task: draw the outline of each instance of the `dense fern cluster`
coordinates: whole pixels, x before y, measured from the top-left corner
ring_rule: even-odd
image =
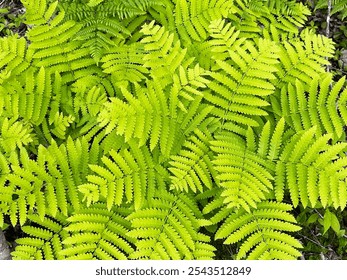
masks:
[[[292,210],[297,207],[345,210],[347,201],[346,159],[347,92],[344,78],[337,80],[324,69],[335,50],[331,40],[303,27],[310,11],[302,4],[294,1],[204,0],[60,0],[21,0],[26,9],[26,22],[30,27],[25,37],[11,36],[0,39],[0,228],[9,220],[13,226],[19,224],[26,236],[16,240],[17,245],[11,256],[18,259],[215,259],[216,240],[222,239],[225,244],[234,244],[236,259],[295,259],[301,256],[302,245],[293,234],[301,229]]]

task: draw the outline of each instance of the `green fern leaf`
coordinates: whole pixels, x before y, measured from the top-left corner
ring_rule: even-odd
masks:
[[[0,72],[6,71],[7,72],[11,72],[12,75],[16,75],[21,73],[28,68],[31,61],[30,57],[27,56],[27,44],[24,38],[19,38],[15,35],[7,37],[0,38]]]
[[[23,4],[26,10],[26,22],[27,24],[36,25],[42,25],[47,23],[50,19],[53,16],[58,4],[58,0],[48,5],[46,0],[32,0],[34,1],[23,0]]]
[[[287,231],[292,232],[298,231],[301,228],[295,225],[296,219],[287,211],[291,210],[291,206],[287,204],[269,201],[264,201],[257,204],[257,208],[248,213],[241,209],[228,217],[216,233],[216,239],[226,238],[224,243],[228,244],[232,244],[244,239],[241,246],[238,251],[237,259],[241,259],[247,257],[247,259],[295,259],[302,254],[296,249],[303,246],[295,239],[286,233]],[[279,253],[273,254],[274,250]]]
[[[1,149],[6,153],[10,153],[16,150],[16,148],[21,148],[27,145],[33,141],[32,135],[31,134],[32,130],[31,126],[24,122],[13,119],[3,118],[0,117],[0,128],[1,126],[0,135],[0,145]]]
[[[172,77],[175,72],[184,62],[186,54],[187,49],[182,49],[180,45],[180,41],[176,41],[174,38],[174,34],[170,34],[170,32],[165,30],[165,28],[157,25],[156,26],[154,20],[150,24],[146,24],[142,27],[141,32],[146,36],[140,41],[144,45],[144,49],[147,53],[144,57],[144,67],[147,67],[151,72],[153,77],[160,79],[163,86],[171,82],[172,81]]]
[[[130,228],[130,222],[126,221],[125,217],[124,209],[112,208],[112,210],[106,208],[106,204],[100,203],[88,208],[84,208],[68,218],[69,225],[63,229],[72,234],[63,240],[64,247],[59,253],[60,257],[66,259],[101,259],[105,260],[116,259],[122,260],[127,259],[127,256],[133,252],[132,243],[133,245],[134,240],[126,235]],[[129,213],[129,209],[125,211]]]
[[[104,72],[112,74],[117,81],[127,80],[131,82],[139,82],[144,79],[146,74],[148,74],[148,70],[143,66],[143,60],[145,54],[142,45],[136,44],[132,44],[134,45],[123,47],[119,47],[110,49],[109,52],[100,60],[103,64]]]
[[[275,79],[273,73],[277,71],[273,65],[277,64],[276,46],[272,42],[266,41],[262,41],[259,45],[260,47],[258,51],[250,40],[237,39],[238,33],[234,33],[234,29],[228,24],[224,26],[224,21],[213,21],[210,27],[211,34],[215,39],[210,41],[215,47],[211,50],[217,53],[216,62],[220,71],[212,72],[210,75],[213,81],[207,85],[212,91],[205,94],[204,98],[216,108],[211,113],[221,119],[223,124],[227,121],[232,121],[242,125],[255,126],[259,125],[250,117],[259,115],[260,116],[268,114],[261,108],[269,104],[262,98],[273,93],[274,93],[274,85],[267,79]]]
[[[335,194],[344,182],[343,176],[340,169],[342,162],[338,163],[334,163],[337,154],[346,149],[346,143],[340,143],[329,145],[327,143],[332,135],[325,135],[315,138],[316,132],[316,128],[314,127],[292,137],[284,147],[278,161],[275,174],[277,198],[280,202],[282,200],[284,191],[284,186],[289,189],[292,201],[294,206],[298,205],[299,201],[306,207],[310,201],[312,207],[316,206],[319,197],[324,207],[332,205],[337,208],[344,200],[340,200]],[[338,182],[335,181],[337,178]]]
[[[222,0],[214,1],[204,0],[206,1],[192,0],[189,1],[185,0],[177,0],[176,3],[174,16],[175,26],[178,33],[182,41],[186,44],[191,44],[195,41],[201,41],[206,39],[208,35],[208,31],[209,23],[214,20],[220,19],[222,17],[226,17],[231,9],[232,5],[229,1]]]
[[[11,253],[14,260],[45,259],[47,260],[62,259],[59,253],[63,248],[61,241],[67,237],[67,233],[62,228],[67,224],[65,216],[60,213],[53,218],[51,217],[46,217],[42,219],[37,215],[30,214],[28,217],[32,224],[32,225],[23,227],[23,232],[27,236],[17,239],[17,245],[14,251]]]
[[[326,59],[332,56],[334,52],[334,47],[333,42],[329,39],[320,35],[311,34],[308,30],[305,30],[301,33],[300,40],[293,41],[293,43],[285,42],[280,47],[279,58],[281,62],[278,66],[278,72],[276,73],[278,80],[276,87],[280,89],[286,84],[290,83],[294,85],[297,79],[304,83],[304,88],[311,84],[312,78],[316,78],[325,71],[323,67],[328,63]]]
[[[202,259],[210,259],[215,249],[211,246],[205,246],[203,252],[201,247],[209,238],[198,233],[199,225],[198,218],[202,217],[201,214],[195,216],[199,211],[193,201],[181,193],[177,196],[167,192],[161,192],[158,190],[155,197],[151,201],[149,207],[139,210],[128,216],[133,228],[127,235],[137,239],[135,243],[136,249],[129,257],[133,259],[195,259],[195,254]]]
[[[169,169],[173,175],[171,177],[172,187],[176,189],[188,191],[190,188],[195,193],[198,189],[201,193],[205,188],[211,189],[213,186],[211,175],[213,173],[212,164],[212,153],[209,147],[209,142],[213,139],[211,135],[203,132],[197,129],[191,138],[182,145],[186,149],[182,149],[179,155],[175,155],[171,157],[170,165]]]
[[[247,149],[245,141],[239,138],[234,134],[230,133],[231,134],[220,136],[215,136],[216,140],[211,141],[212,149],[217,155],[213,161],[212,160],[213,167],[217,172],[216,178],[220,181],[219,184],[224,189],[221,194],[227,207],[243,208],[247,211],[250,211],[250,208],[256,208],[259,202],[266,198],[266,194],[273,188],[272,183],[273,178],[271,174],[271,168],[268,167],[264,159],[253,151]]]
[[[316,76],[311,83],[309,90],[305,90],[303,83],[296,79],[295,86],[289,83],[288,88],[283,87],[281,93],[281,108],[278,114],[285,118],[290,125],[295,131],[299,131],[308,129],[314,125],[317,126],[317,134],[321,135],[325,133],[332,133],[335,141],[341,138],[343,134],[343,125],[346,125],[346,119],[339,116],[344,114],[339,112],[344,110],[344,102],[339,100],[345,100],[346,90],[341,90],[346,78],[341,78],[337,83],[333,83],[331,75],[326,75],[322,78]],[[331,91],[329,88],[331,84],[332,86]]]
[[[102,198],[106,199],[107,208],[110,209],[115,205],[123,205],[124,199],[129,203],[133,203],[136,210],[142,207],[148,194],[151,194],[156,187],[158,174],[157,173],[155,164],[147,148],[143,147],[139,148],[133,143],[129,143],[131,148],[123,150],[119,153],[114,150],[109,151],[109,157],[103,156],[101,160],[105,166],[94,165],[90,165],[90,168],[96,175],[87,175],[87,179],[89,183],[83,184],[78,187],[79,191],[83,193],[88,205],[97,202]]]

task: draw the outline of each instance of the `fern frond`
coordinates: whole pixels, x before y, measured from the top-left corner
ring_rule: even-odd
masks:
[[[91,0],[85,1],[77,0],[72,2],[69,0],[60,0],[59,5],[67,12],[67,16],[69,19],[80,20],[90,17],[96,14],[105,17],[116,17],[122,20],[132,17],[140,16],[152,7],[156,7],[164,5],[164,0],[130,0],[126,1],[118,0]]]
[[[123,90],[124,100],[116,98],[111,98],[111,102],[106,102],[103,111],[99,114],[98,119],[99,125],[106,128],[106,134],[115,129],[117,134],[124,136],[127,143],[131,138],[138,139],[139,146],[143,146],[148,140],[150,150],[153,151],[156,147],[160,148],[162,155],[167,158],[173,153],[173,147],[178,150],[183,142],[183,135],[187,136],[202,123],[211,110],[211,107],[201,104],[202,97],[193,99],[186,108],[191,108],[189,113],[179,110],[180,103],[179,100],[179,88],[175,82],[172,89],[163,89],[158,80],[154,79],[152,82],[148,80],[146,88],[136,85],[136,98],[126,89]]]
[[[81,91],[80,91],[75,95],[74,102],[74,106],[75,112],[77,115],[80,111],[84,118],[88,113],[91,117],[95,117],[98,113],[103,105],[107,100],[106,92],[101,90],[103,89],[98,87],[94,86],[87,92]]]
[[[148,74],[148,70],[143,66],[145,53],[141,45],[137,44],[132,44],[125,47],[117,47],[109,50],[109,52],[101,59],[103,71],[106,73],[112,74],[117,81],[122,81],[139,82],[144,79],[146,74]]]
[[[126,214],[130,214],[130,209],[121,209],[116,208],[108,209],[104,203],[98,203],[90,207],[81,209],[76,213],[70,216],[67,220],[70,224],[63,229],[72,235],[65,238],[62,243],[64,247],[59,253],[60,257],[64,259],[94,259],[109,260],[113,259],[124,260],[134,251],[133,247],[134,239],[128,237],[127,233],[131,228],[130,222],[126,220]]]
[[[1,118],[0,116],[0,146],[2,151],[9,154],[19,148],[19,149],[27,145],[33,141],[31,133],[32,131],[32,127],[24,122],[15,119]]]
[[[272,42],[266,41],[262,41],[259,45],[259,49],[250,41],[246,41],[242,39],[237,39],[238,33],[231,28],[230,23],[224,26],[224,21],[214,21],[211,25],[212,36],[216,39],[210,41],[214,46],[212,50],[218,54],[216,62],[220,70],[212,72],[210,75],[213,80],[207,85],[212,91],[205,94],[204,98],[215,107],[211,113],[221,119],[222,123],[229,121],[248,126],[257,126],[258,124],[251,116],[261,116],[268,114],[261,108],[269,104],[263,98],[274,93],[275,88],[269,80],[275,79],[274,74],[277,70],[275,66],[278,63],[277,58],[276,47]],[[221,55],[224,60],[219,60]]]
[[[124,92],[129,103],[125,103],[123,100],[112,98],[111,102],[105,103],[104,110],[99,114],[98,121],[102,127],[106,126],[106,134],[116,128],[117,134],[124,135],[126,142],[133,137],[139,139],[139,146],[144,145],[149,138],[150,142],[150,149],[152,150],[157,146],[158,142],[163,143],[163,136],[167,141],[168,134],[162,135],[161,130],[165,127],[172,131],[176,130],[175,120],[170,118],[163,90],[159,84],[159,83],[148,82],[148,94],[140,87],[136,100],[129,92]],[[163,149],[168,149],[161,144],[160,144]],[[177,133],[171,133],[171,135],[175,135]],[[162,136],[162,140],[160,142],[160,136]]]
[[[55,32],[52,33],[48,31],[42,32],[40,28],[40,33],[39,35],[35,28],[32,29],[35,36],[29,36],[29,38],[32,42],[29,48],[31,50],[39,50],[46,49],[45,53],[47,53],[47,48],[53,47],[65,43],[73,38],[81,28],[82,26],[72,21],[70,21],[59,25]],[[52,51],[54,55],[57,51]]]
[[[88,19],[84,24],[84,29],[83,27],[77,35],[76,33],[77,38],[75,39],[83,41],[83,45],[89,48],[91,56],[92,56],[97,64],[106,50],[115,45],[111,37],[122,37],[122,33],[129,35],[129,33],[118,20],[110,18],[98,18],[98,17],[94,19]]]
[[[68,208],[72,206],[75,211],[79,209],[83,199],[79,196],[77,185],[85,182],[85,178],[88,171],[87,167],[89,162],[88,151],[89,153],[89,145],[84,139],[73,141],[70,137],[65,145],[59,146],[54,142],[47,148],[40,146],[38,150],[37,161],[30,159],[28,153],[23,149],[21,149],[19,162],[11,161],[10,169],[13,171],[5,177],[9,184],[0,188],[0,194],[8,195],[10,193],[18,198],[12,201],[9,205],[10,209],[11,221],[15,225],[18,220],[22,226],[25,223],[28,215],[28,209],[36,214],[42,219],[47,215],[54,217],[60,212],[64,215],[68,215]],[[29,208],[25,207],[27,204]]]
[[[288,212],[293,208],[289,205],[284,203],[269,201],[263,201],[257,204],[257,209],[253,209],[248,213],[241,209],[229,216],[215,234],[216,239],[225,239],[224,244],[232,244],[242,241],[241,245],[238,250],[237,259],[242,259],[246,257],[249,259],[295,259],[302,254],[297,249],[302,248],[301,243],[285,232],[294,232],[300,230],[300,227],[296,225],[296,219]]]
[[[189,189],[195,192],[198,190],[202,193],[205,188],[211,189],[213,185],[211,175],[213,173],[212,162],[213,155],[211,149],[210,151],[209,143],[213,138],[211,134],[203,132],[197,129],[196,129],[193,136],[185,142],[179,154],[171,157],[171,161],[169,163],[171,167],[167,168],[172,172],[171,181],[172,187],[176,189],[188,191]]]
[[[300,200],[304,207],[308,205],[315,206],[319,199],[324,207],[331,206],[344,208],[346,202],[344,198],[347,190],[347,186],[344,177],[344,170],[340,169],[345,161],[343,158],[336,160],[338,154],[346,149],[347,143],[328,144],[332,136],[328,134],[321,136],[316,136],[316,126],[299,134],[295,134],[284,146],[277,160],[277,164],[275,174],[275,192],[277,200],[282,201],[283,198],[284,188],[288,189],[290,193],[293,205],[297,206]],[[336,194],[341,192],[341,200]]]
[[[213,167],[217,173],[216,177],[219,181],[219,185],[224,189],[221,195],[224,199],[223,202],[230,208],[242,208],[249,212],[251,208],[256,208],[259,203],[266,198],[266,194],[273,188],[272,183],[273,177],[271,173],[273,167],[259,154],[247,148],[243,139],[238,137],[233,133],[222,135],[216,135],[214,140],[210,142],[212,146],[211,148],[216,154],[216,158],[212,161]]]
[[[56,16],[57,21],[53,29],[41,28],[41,26],[35,27],[28,32],[28,39],[32,42],[28,47],[28,56],[33,59],[34,64],[39,67],[43,66],[49,68],[51,74],[55,73],[56,71],[62,76],[65,83],[79,77],[83,73],[86,75],[96,71],[102,72],[94,67],[95,61],[90,56],[89,47],[82,47],[82,42],[76,41],[78,34],[82,27],[82,24],[79,24],[73,21],[64,21],[64,17],[60,17]],[[89,67],[89,69],[84,69],[85,67]]]
[[[310,12],[308,8],[304,5],[295,1],[284,1],[286,2],[275,0],[266,1],[258,0],[241,0],[234,2],[232,12],[229,16],[232,23],[237,29],[241,31],[244,37],[257,37],[261,33],[266,34],[269,30],[273,31],[275,30],[284,39],[289,37],[291,38],[298,33],[298,29],[304,26],[305,23]],[[273,41],[278,41],[279,38],[275,36]]]
[[[328,64],[327,58],[332,57],[334,52],[334,45],[332,40],[321,35],[316,35],[306,29],[301,32],[300,38],[291,41],[291,43],[285,41],[280,47],[279,58],[281,62],[278,66],[278,71],[276,74],[278,80],[276,87],[280,89],[286,84],[290,83],[294,85],[296,80],[297,79],[303,82],[306,88],[311,83],[312,78],[316,78],[325,71],[325,65]]]
[[[14,251],[11,253],[14,260],[51,260],[62,259],[60,253],[63,248],[62,242],[68,235],[66,231],[64,231],[64,227],[67,223],[66,216],[60,213],[57,213],[54,218],[46,216],[43,220],[36,214],[31,214],[27,216],[31,223],[22,227],[23,231],[26,236],[16,240],[17,245]]]
[[[183,194],[176,195],[163,191],[158,190],[150,201],[149,206],[131,214],[126,218],[131,222],[133,229],[127,234],[131,237],[136,239],[135,245],[137,249],[130,255],[130,259],[194,259],[197,257],[200,259],[212,259],[214,248],[206,244],[210,238],[199,233],[199,220],[202,216],[194,202],[191,198]]]
[[[26,23],[32,25],[43,25],[47,23],[51,18],[51,17],[55,15],[56,9],[57,9],[58,1],[53,2],[48,5],[47,1],[48,0],[23,0],[22,3],[26,10],[25,17],[26,15]],[[48,1],[48,2],[52,2],[53,1]]]
[[[347,120],[341,112],[345,110],[345,103],[347,91],[343,87],[346,78],[341,78],[338,82],[334,83],[331,75],[327,75],[323,78],[314,77],[307,91],[304,86],[298,79],[294,85],[290,84],[286,87],[283,87],[281,91],[281,106],[280,111],[274,112],[285,118],[287,122],[296,132],[308,129],[314,125],[317,126],[317,135],[321,135],[325,133],[333,134],[333,139],[336,140],[340,139],[343,134],[343,126],[347,125]]]
[[[70,116],[66,116],[61,112],[56,112],[56,114],[55,115],[51,114],[50,117],[49,123],[50,128],[47,127],[50,131],[54,135],[59,138],[64,139],[66,138],[66,131],[69,126],[73,123],[75,119],[73,116],[69,115]]]
[[[227,16],[232,7],[232,2],[224,0],[220,0],[214,1],[206,0],[202,1],[198,0],[179,0],[174,4],[176,4],[174,14],[175,27],[179,36],[181,40],[185,46],[191,45],[192,43],[202,41],[206,39],[208,35],[208,30],[210,22]]]
[[[0,38],[0,73],[5,71],[12,74],[13,76],[21,73],[29,67],[31,60],[27,55],[27,45],[26,41],[23,37],[19,39],[17,35],[13,35],[8,37]]]
[[[122,19],[138,16],[143,14],[151,8],[156,8],[164,5],[166,1],[162,0],[135,0],[123,1],[119,0],[117,1],[105,1],[105,4],[99,9],[102,11],[110,12],[111,10],[114,15],[116,11],[116,13],[119,18]]]
[[[104,156],[100,159],[105,166],[95,165],[89,165],[94,174],[87,175],[88,183],[78,186],[79,191],[84,194],[84,197],[87,201],[87,206],[102,199],[106,200],[107,209],[111,209],[115,205],[119,206],[125,203],[133,203],[135,210],[140,209],[144,204],[149,194],[152,194],[157,185],[159,175],[156,170],[156,166],[147,147],[138,148],[134,143],[129,143],[130,149],[126,149],[119,152],[112,150],[109,153],[109,157]]]
[[[22,118],[26,121],[36,125],[41,124],[48,111],[52,96],[52,80],[50,74],[42,67],[36,72],[36,68],[28,68],[26,72],[21,75],[16,82],[12,82],[12,86],[7,89],[6,95],[0,97],[6,106],[6,112],[15,118]]]
[[[164,86],[172,81],[172,77],[176,70],[184,63],[187,50],[181,48],[181,42],[174,39],[174,34],[166,31],[165,27],[156,26],[153,20],[150,24],[146,24],[142,27],[141,31],[145,36],[140,42],[144,45],[144,49],[147,54],[144,57],[144,67],[147,67],[151,72],[152,76],[157,79],[161,79],[161,82]]]
[[[89,0],[88,4],[87,5],[91,7],[94,7],[98,5],[104,1],[105,0]]]

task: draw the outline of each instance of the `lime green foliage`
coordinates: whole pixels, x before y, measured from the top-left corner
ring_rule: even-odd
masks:
[[[26,10],[25,19],[30,28],[22,39],[14,34],[0,39],[0,229],[5,224],[19,225],[24,233],[12,255],[16,259],[215,259],[219,240],[232,246],[237,254],[227,257],[238,259],[298,259],[305,248],[297,237],[302,225],[309,225],[306,216],[294,214],[294,207],[308,213],[314,209],[325,212],[320,220],[325,231],[343,235],[337,212],[345,210],[347,201],[345,127],[347,123],[345,79],[336,80],[324,69],[335,52],[332,40],[304,28],[309,11],[305,6],[294,1],[198,0],[76,1],[22,0]]]
[[[232,214],[230,214],[216,233],[216,239],[226,238],[224,243],[228,244],[237,242],[241,239],[245,239],[242,244],[237,255],[238,260],[242,258],[253,248],[252,252],[248,256],[249,260],[259,259],[263,260],[270,259],[295,259],[302,254],[295,248],[302,248],[301,244],[291,236],[283,232],[292,232],[300,229],[297,225],[291,224],[296,222],[295,218],[285,211],[291,210],[291,206],[283,203],[263,202],[259,202],[257,208],[248,213],[242,210]]]

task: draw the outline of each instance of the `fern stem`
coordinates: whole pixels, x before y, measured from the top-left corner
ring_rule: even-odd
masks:
[[[311,242],[324,249],[326,248],[320,243],[319,242],[312,239],[302,234],[298,233],[298,235],[307,240]]]
[[[330,38],[330,21],[331,15],[332,1],[330,0],[328,0],[328,6],[326,22],[326,37]],[[326,68],[327,72],[330,72],[330,65],[328,64]]]
[[[328,7],[326,22],[327,23],[326,28],[326,37],[328,37],[329,39],[330,33],[330,24],[331,10],[332,4],[331,0],[328,0],[328,5],[327,9]]]
[[[330,69],[335,70],[345,75],[347,75],[347,72],[335,67],[331,66]]]
[[[9,260],[11,259],[10,250],[5,237],[3,232],[0,228],[0,260]]]

